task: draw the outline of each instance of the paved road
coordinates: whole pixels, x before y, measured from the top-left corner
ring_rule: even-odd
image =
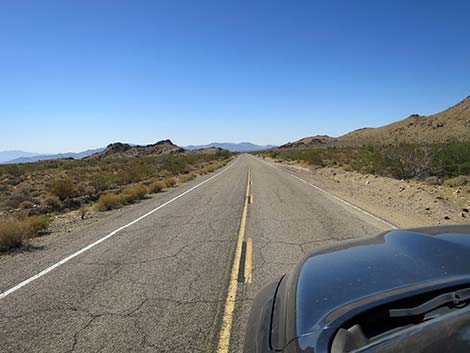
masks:
[[[195,180],[120,211],[97,223],[52,240],[42,249],[0,258],[0,291],[6,291],[25,280],[32,279],[27,284],[0,299],[0,352],[217,352],[220,330],[224,319],[227,294],[239,235],[240,221],[244,206],[248,174],[250,169],[252,202],[248,204],[244,238],[253,241],[251,283],[237,282],[237,296],[230,327],[229,352],[241,352],[246,320],[253,297],[258,290],[290,269],[310,249],[330,243],[375,233],[387,229],[386,225],[322,193],[292,176],[293,172],[247,155],[241,155],[224,169]],[[30,277],[69,256],[68,260],[36,279]],[[76,255],[79,250],[105,237],[109,238]],[[133,224],[129,224],[144,214],[148,215]],[[118,233],[112,231],[124,226]]]

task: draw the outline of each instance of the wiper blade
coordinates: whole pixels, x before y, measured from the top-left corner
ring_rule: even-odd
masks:
[[[446,304],[451,303],[455,305],[458,305],[466,301],[470,300],[470,288],[466,288],[464,289],[448,293],[442,294],[416,307],[411,308],[395,309],[390,309],[389,312],[390,317],[401,317],[416,316],[424,314]]]

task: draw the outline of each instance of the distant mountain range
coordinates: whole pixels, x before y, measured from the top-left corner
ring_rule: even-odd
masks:
[[[220,148],[228,150],[232,152],[249,152],[258,151],[275,147],[277,146],[272,145],[267,145],[265,146],[261,145],[257,145],[249,142],[231,143],[223,142],[225,143],[213,142],[206,145],[191,145],[183,147],[188,150],[193,150],[207,148]]]
[[[5,164],[26,163],[30,163],[42,160],[50,160],[55,159],[68,158],[81,159],[90,155],[103,151],[106,148],[100,148],[96,149],[91,149],[84,151],[76,153],[72,152],[55,154],[40,154],[21,151],[11,151],[0,152],[0,163]],[[11,152],[16,152],[12,155],[14,159],[8,158],[3,158],[3,154],[4,155],[9,157]]]
[[[47,160],[68,158],[79,159],[90,157],[101,159],[111,157],[126,156],[130,157],[134,155],[151,155],[169,152],[182,151],[181,147],[175,145],[169,140],[162,140],[153,145],[143,146],[133,144],[117,143],[111,144],[106,147],[91,149],[76,153],[72,152],[53,154],[44,154],[21,151],[0,151],[0,164],[30,163],[42,160]],[[216,142],[205,145],[193,145],[182,147],[186,150],[192,150],[214,148],[219,148],[226,149],[233,152],[250,152],[277,147],[272,145],[262,146],[247,142],[235,143],[219,143]]]
[[[304,148],[320,146],[352,146],[366,144],[370,143],[375,144],[392,144],[397,142],[426,144],[435,143],[440,143],[455,140],[464,141],[470,141],[470,96],[460,102],[441,112],[427,116],[417,114],[413,114],[403,120],[399,120],[387,125],[375,128],[364,128],[358,129],[338,137],[332,137],[325,135],[319,135],[307,137],[299,140],[282,145],[280,148]]]
[[[3,163],[12,160],[22,157],[31,157],[39,155],[38,153],[27,152],[18,150],[12,150],[10,151],[0,151],[0,163]]]

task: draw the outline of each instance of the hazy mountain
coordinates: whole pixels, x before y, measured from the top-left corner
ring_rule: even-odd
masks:
[[[139,145],[133,145],[125,143],[113,143],[109,145],[101,151],[93,154],[86,157],[88,159],[96,158],[97,159],[120,158],[121,157],[137,157],[150,156],[178,152],[182,152],[185,150],[175,144],[174,145],[170,139],[158,141],[157,143],[143,146]]]
[[[427,116],[417,114],[413,114],[406,118],[381,127],[373,128],[363,128],[355,130],[339,137],[319,136],[307,137],[297,141],[285,144],[280,148],[288,148],[293,147],[297,148],[319,146],[324,145],[329,146],[338,145],[336,146],[359,145],[367,143],[387,144],[396,142],[421,143],[438,143],[453,140],[470,140],[470,96],[462,101],[441,112]]]
[[[249,142],[231,143],[223,143],[213,142],[206,145],[191,145],[183,147],[188,150],[193,150],[205,148],[209,148],[216,147],[228,150],[232,152],[249,152],[262,150],[272,148],[277,146],[269,145],[263,146],[254,144]]]
[[[2,163],[15,159],[23,157],[30,157],[40,155],[37,153],[28,152],[17,150],[12,150],[10,151],[0,151],[0,163]]]
[[[24,163],[30,163],[42,160],[48,160],[64,158],[68,158],[81,159],[85,157],[104,150],[104,148],[99,148],[97,149],[91,149],[84,151],[76,153],[72,152],[55,154],[49,154],[45,155],[37,154],[30,154],[30,156],[26,156],[22,155],[21,157],[9,160],[4,161],[3,164]]]

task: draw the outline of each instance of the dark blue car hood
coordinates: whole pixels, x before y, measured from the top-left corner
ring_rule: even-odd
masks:
[[[443,232],[435,235],[436,227],[427,233],[425,229],[413,231],[391,231],[372,238],[313,252],[301,262],[297,269],[290,277],[290,284],[286,299],[295,305],[295,330],[286,330],[286,341],[317,331],[335,327],[335,320],[346,312],[354,311],[355,303],[378,300],[385,295],[402,291],[408,292],[432,286],[444,286],[450,283],[470,283],[470,236],[467,227],[441,228]]]

